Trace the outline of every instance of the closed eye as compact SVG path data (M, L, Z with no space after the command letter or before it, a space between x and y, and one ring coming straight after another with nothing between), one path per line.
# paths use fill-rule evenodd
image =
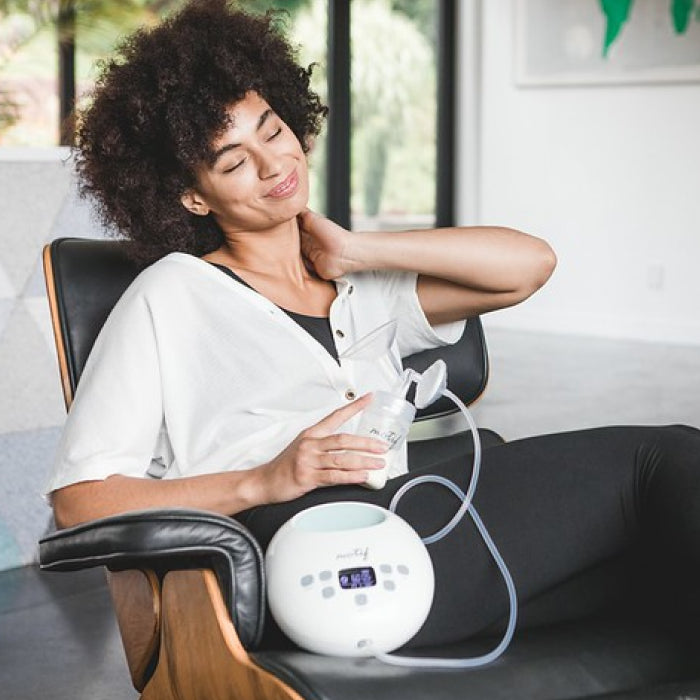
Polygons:
M273 134L268 137L267 141L271 141L272 140L281 134L282 130L281 126L277 128L277 129Z
M234 171L244 164L246 159L244 157L242 160L230 167L223 170L223 173L229 173Z

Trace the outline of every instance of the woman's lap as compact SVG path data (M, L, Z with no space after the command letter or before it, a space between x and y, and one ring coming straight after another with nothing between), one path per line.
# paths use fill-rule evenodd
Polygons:
M632 549L644 538L659 552L675 551L674 557L691 561L690 549L700 552L700 431L692 428L610 427L530 438L490 447L484 451L481 475L473 502L511 571L521 603ZM466 516L453 532L428 548L437 574L435 596L429 619L410 645L432 644L468 637L507 613L507 596L500 575L470 519ZM435 473L449 478L465 490L471 468L471 456L462 456L418 470L388 482L385 488L377 492L360 487L335 487L317 490L292 502L260 507L239 515L265 548L278 528L295 513L318 503L343 500L358 500L387 507L394 493L404 483L418 474ZM412 488L401 500L397 510L423 537L436 531L452 517L460 502L446 489L432 483ZM688 568L695 576L698 566Z

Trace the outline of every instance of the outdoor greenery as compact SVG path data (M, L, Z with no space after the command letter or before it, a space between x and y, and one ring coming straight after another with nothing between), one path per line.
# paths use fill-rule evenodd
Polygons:
M352 186L351 209L355 215L374 217L380 214L429 214L433 211L435 195L436 97L436 72L433 40L435 21L427 22L425 18L436 14L434 0L421 0L417 2L378 0L353 0L351 20L351 74ZM313 84L323 97L326 93L325 43L325 34L318 30L326 24L325 1L317 0L295 17L293 36L301 46L300 58L304 63L318 62ZM312 157L315 176L315 191L321 190L324 177L323 167L317 167L322 160L324 143L321 138Z
M436 71L434 54L437 12L435 0L353 0L351 17L352 63L352 213L371 218L380 215L432 215L434 203L436 120ZM177 0L0 0L0 144L49 145L56 142L58 129L57 82L57 47L59 35L74 39L76 50L76 78L79 104L95 79L97 62L109 56L117 40L141 26L151 25L183 3ZM240 4L253 13L282 8L288 15L289 34L299 48L299 60L306 65L314 62L313 86L324 99L327 95L326 48L327 0L240 0ZM325 137L321 133L312 150L312 207L323 209L325 174Z

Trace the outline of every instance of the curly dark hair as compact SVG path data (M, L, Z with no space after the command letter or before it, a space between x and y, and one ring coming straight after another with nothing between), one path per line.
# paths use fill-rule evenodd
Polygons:
M263 16L249 15L235 8L226 0L191 0L179 12L152 29L141 29L121 43L112 59L104 63L92 96L92 103L78 119L76 161L82 195L94 196L102 221L131 241L131 255L144 264L177 250L200 256L219 248L224 236L210 213L206 218L189 213L181 204L181 195L195 184L195 167L212 160L211 142L228 127L227 108L253 90L265 99L308 150L310 137L318 133L327 110L309 86L312 66L306 69L296 63L293 49L281 34L280 14L269 12Z

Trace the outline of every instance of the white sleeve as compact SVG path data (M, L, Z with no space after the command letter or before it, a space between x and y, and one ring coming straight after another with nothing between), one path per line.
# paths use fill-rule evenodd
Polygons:
M432 326L429 322L420 304L417 293L417 273L392 270L381 270L374 273L382 294L392 310L392 317L398 320L398 344L401 358L423 350L453 344L461 338L467 321L463 320Z
M162 396L157 346L150 310L145 298L130 288L113 309L97 339L84 369L59 445L55 463L46 487L47 493L76 482L104 479L113 474L144 477L150 464L163 422Z

